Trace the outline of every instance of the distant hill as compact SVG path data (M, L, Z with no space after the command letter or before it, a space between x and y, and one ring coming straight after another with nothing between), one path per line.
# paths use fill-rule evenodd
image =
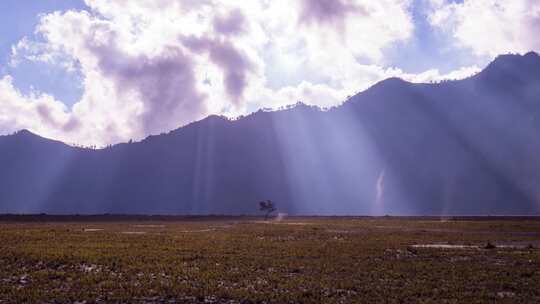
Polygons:
M292 214L371 214L375 215L536 214L540 213L540 57L535 52L524 55L501 55L480 73L467 79L433 84L412 84L399 79L388 79L351 98L341 106L326 111L300 104L293 108L274 112L260 111L234 121L212 116L166 134L150 137L141 142L117 145L103 150L82 149L45 139L26 131L0 138L0 213L123 213L168 214L257 214L258 201L268 199L275 201L280 211Z

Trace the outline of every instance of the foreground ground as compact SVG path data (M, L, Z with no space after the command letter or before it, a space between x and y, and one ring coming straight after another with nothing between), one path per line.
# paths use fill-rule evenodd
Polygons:
M0 303L111 303L388 303L540 303L540 218L473 218L463 219L413 218L291 218L281 221L266 222L252 218L139 218L75 217L69 218L29 217L0 217Z

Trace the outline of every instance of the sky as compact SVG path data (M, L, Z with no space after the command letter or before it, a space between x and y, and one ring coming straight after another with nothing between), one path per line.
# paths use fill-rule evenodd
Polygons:
M478 72L499 54L540 51L540 0L249 0L44 0L36 1L2 0L0 4L0 134L10 134L21 129L27 129L40 135L73 144L102 146L167 132L212 114L235 117L266 108L274 109L299 102L324 107L337 106L351 96L386 78L399 77L412 82L425 82L466 78Z

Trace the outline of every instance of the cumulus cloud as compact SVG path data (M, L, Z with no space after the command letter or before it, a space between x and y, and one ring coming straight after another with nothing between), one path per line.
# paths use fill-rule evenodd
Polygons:
M127 56L107 47L101 47L93 49L99 61L98 65L102 74L113 82L117 91L117 96L128 98L133 97L130 93L134 92L143 105L139 115L141 119L142 131L146 134L152 134L176 128L180 124L186 124L206 113L205 102L205 96L196 89L193 61L180 49L172 47L164 50L159 56L149 57L144 55L134 56Z
M0 79L0 129L5 133L10 133L22 129L28 129L48 137L55 138L61 137L64 138L61 134L77 129L79 125L78 119L69 114L64 104L49 95L32 92L28 95L24 95L14 87L11 77L7 76Z
M302 0L300 5L298 18L302 33L305 37L308 50L315 55L322 53L331 54L344 49L354 57L364 57L379 63L383 58L383 50L397 42L408 40L413 35L414 27L410 7L412 2L408 0L381 0L377 1L343 0L330 1L326 0Z
M427 71L417 74L403 73L405 72L400 71L396 73L395 77L399 77L414 83L423 83L438 82L448 80L458 80L470 77L480 72L482 70L477 66L471 66L469 67L462 67L458 69L445 74L436 69L427 70Z
M420 74L408 74L396 68L384 68L384 50L410 38L414 31L410 0L275 0L271 1L201 0L139 0L85 0L89 10L57 12L42 16L36 29L37 37L24 39L13 48L13 64L20 58L58 65L68 70L75 70L82 75L83 95L70 110L51 96L43 94L22 95L7 77L2 80L5 89L0 101L10 107L0 107L0 132L5 133L20 128L29 128L41 134L70 142L101 145L134 139L140 139L148 135L168 131L210 114L240 115L265 107L274 108L299 101L325 107L339 104L351 95L387 77L399 77L418 82L465 77L478 70L474 67L461 69L445 76L433 69ZM436 9L443 9L443 3Z
M242 33L248 30L245 28L246 24L245 16L240 9L234 9L223 15L218 15L214 18L213 25L215 32L225 35L237 35Z
M492 57L503 53L516 52L522 53L533 50L540 50L540 2L533 0L515 0L511 1L499 0L466 0L459 2L436 0L431 0L431 10L429 18L432 25L448 33L455 39L457 46L471 49L476 55Z
M310 24L324 24L339 25L342 30L344 20L350 15L359 13L366 14L363 7L360 6L352 1L346 0L302 0L302 2L299 22Z
M190 37L182 38L183 45L196 53L207 52L211 61L222 69L224 74L224 85L227 93L232 102L239 103L242 99L244 91L248 84L247 81L248 76L246 75L254 68L246 55L234 47L230 42L221 40L215 40L204 38Z

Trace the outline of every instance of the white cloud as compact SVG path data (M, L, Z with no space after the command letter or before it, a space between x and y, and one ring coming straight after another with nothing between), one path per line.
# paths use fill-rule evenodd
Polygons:
M5 133L10 133L25 128L52 138L62 137L62 134L78 128L79 124L78 120L67 112L66 106L61 102L48 95L32 92L28 95L24 95L13 86L12 80L8 75L0 79L0 129Z
M130 139L139 139L151 134L165 132L213 113L234 116L266 107L277 107L302 101L309 104L327 107L341 103L345 98L387 77L399 77L418 82L465 77L478 70L469 67L444 76L434 69L420 74L407 74L397 68L381 68L384 63L384 49L410 38L414 29L409 0L299 0L247 1L225 0L138 0L86 0L89 11L56 12L42 17L36 30L41 39L23 39L13 50L13 64L19 59L43 61L70 69L77 69L83 77L83 95L71 110L50 96L38 93L26 96L17 91L7 77L2 81L7 89L0 102L11 105L0 118L0 132L9 132L17 128L29 128L41 134L70 142L102 145ZM316 2L320 10L306 11L306 2ZM323 10L338 3L329 16ZM38 109L37 104L46 104L49 110Z
M472 66L468 67L462 67L458 69L445 74L436 69L432 69L418 74L398 73L396 76L404 79L411 82L416 83L423 83L438 82L446 80L458 80L470 77L480 72L482 70L477 66Z
M514 52L522 53L534 50L540 50L540 2L533 0L465 0L461 3L438 0L431 0L432 11L429 18L432 25L450 34L456 41L459 47L471 48L476 55L493 57L500 54Z

